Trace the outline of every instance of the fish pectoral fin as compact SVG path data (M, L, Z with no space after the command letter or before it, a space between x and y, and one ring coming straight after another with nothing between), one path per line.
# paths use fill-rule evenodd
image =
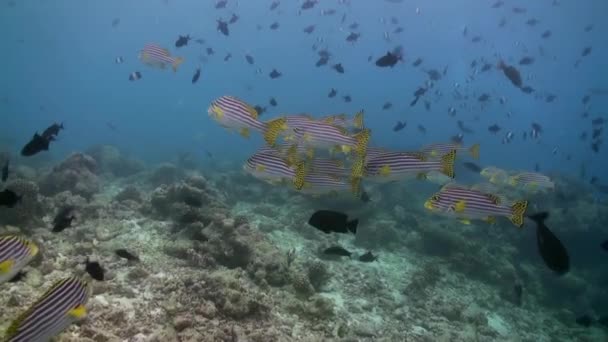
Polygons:
M87 311L84 305L78 305L78 306L68 311L68 314L73 317L77 319L80 319L85 317L87 313Z
M462 224L469 225L471 224L471 221L468 219L461 219L459 220Z
M8 260L6 260L0 263L0 274L5 274L11 271L12 268L14 264L14 260L10 259Z
M246 138L249 138L250 137L250 133L249 129L245 127L240 130L240 135Z

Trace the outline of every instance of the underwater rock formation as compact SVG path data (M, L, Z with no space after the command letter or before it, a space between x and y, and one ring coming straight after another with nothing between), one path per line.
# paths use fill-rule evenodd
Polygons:
M74 153L60 164L52 169L52 171L42 178L39 184L41 193L46 196L51 196L64 191L70 191L72 194L79 195L89 200L100 190L100 183L96 174L97 170L97 162L91 157L81 153Z
M44 206L39 196L39 187L34 182L21 179L15 179L8 182L5 188L13 191L22 197L20 202L13 208L0 207L0 224L8 224L13 225L26 226L37 223L40 223L44 214Z
M181 171L174 165L170 163L163 163L158 166L153 170L151 171L146 180L147 183L153 187L157 187L163 185L170 185L176 182L183 176Z
M110 174L116 177L126 177L140 172L144 170L144 166L141 161L132 159L126 157L115 147L107 145L97 145L87 150L86 153L92 157L96 162L100 173L106 174Z

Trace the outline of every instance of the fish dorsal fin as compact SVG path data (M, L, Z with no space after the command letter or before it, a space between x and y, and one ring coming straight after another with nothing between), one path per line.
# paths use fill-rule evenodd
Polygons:
M250 114L253 118L257 120L258 119L259 115L258 111L253 107L249 106L247 106L247 109Z

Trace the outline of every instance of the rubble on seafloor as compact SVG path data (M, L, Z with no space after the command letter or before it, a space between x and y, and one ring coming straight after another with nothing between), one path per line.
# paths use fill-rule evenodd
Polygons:
M83 259L94 256L107 270L105 282L94 282L87 318L61 334L56 341L203 341L529 341L590 340L603 334L602 329L582 330L572 324L573 312L550 310L540 304L544 297L543 280L530 266L516 265L517 251L507 245L469 238L471 233L456 233L446 220L427 220L408 207L392 206L366 221L356 238L327 236L305 225L312 203L299 195L254 184L247 193L237 182L208 180L202 173L165 164L150 170L142 169L108 149L97 149L95 158L77 153L36 179L13 178L8 185L21 190L27 201L14 211L0 210L0 233L26 234L40 246L40 255L26 268L27 274L21 282L0 284L0 332L55 281L65 276L83 273ZM372 248L379 256L379 261L365 264L353 259L327 260L318 251L337 242L359 255ZM75 225L58 234L49 230L55 212L66 204L77 208ZM521 307L511 298L510 285L522 272L526 278L526 298ZM589 291L576 275L568 276L566 288L584 293ZM113 252L122 247L138 255L142 262L126 261ZM123 174L112 169L125 163L133 169ZM137 181L125 182L135 172Z

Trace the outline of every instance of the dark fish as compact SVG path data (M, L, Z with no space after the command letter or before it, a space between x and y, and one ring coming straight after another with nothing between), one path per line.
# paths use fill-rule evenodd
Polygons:
M457 124L460 130L464 133L470 134L475 132L472 129L465 126L463 121L458 119Z
M359 256L358 260L362 262L372 262L378 259L378 256L373 255L371 251L369 251Z
M223 61L224 59L224 62L226 62L232 57L231 53L226 53L228 54L224 57Z
M229 35L228 23L220 19L218 19L217 22L217 30L219 31L226 36L230 36Z
M112 20L112 24L111 24L113 28L115 28L119 26L121 20L119 19L121 18L115 18Z
M277 106L278 103L277 102L275 98L273 97L271 97L269 101L270 105L274 107Z
M343 100L348 103L352 101L352 99L350 95L345 95L344 97L343 95Z
M308 224L327 234L332 232L341 233L346 233L350 232L356 235L358 220L356 219L348 221L348 216L340 212L325 210L319 210L310 217Z
M422 62L423 60L421 58L417 58L412 64L413 67L415 67L419 66Z
M175 45L178 48L185 46L187 46L188 43L191 38L189 35L183 36L179 35L179 38L176 40Z
M42 134L42 137L51 141L53 141L61 130L65 128L64 127L63 123L60 124L54 123L46 129L44 131Z
M456 135L451 137L450 140L452 142L457 144L461 144L463 142L464 136L462 133L460 133Z
M369 195L366 191L363 190L361 193L360 198L362 202L366 203L370 202L371 199Z
M139 257L131 253L125 249L117 249L116 251L115 249L115 254L120 257L126 259L130 261L134 261L138 262L140 261Z
M473 172L478 173L482 171L482 168L478 165L472 162L471 162L468 161L463 163L463 166L469 170Z
M515 67L507 65L501 60L498 65L498 68L502 70L505 76L511 81L513 85L519 88L521 88L523 83L522 80L521 76L519 72Z
M385 55L377 59L375 63L377 67L394 67L398 62L402 60L402 56L400 55L389 52L388 51Z
M519 65L530 65L534 63L535 59L532 57L526 56L522 58L521 58L519 62Z
M592 48L590 45L589 47L585 47L582 51L581 56L584 57L590 54L592 50Z
M431 81L437 81L441 79L441 74L438 70L434 69L430 69L425 71L429 77Z
M222 9L226 7L228 1L226 0L221 0L216 2L215 7L217 9Z
M233 13L231 17L228 22L229 24L233 24L237 22L239 20L239 16Z
M1 177L2 182L6 182L7 178L8 180L9 172L9 159L7 159L4 166L3 165Z
M430 101L426 100L424 102L425 109L428 111L430 111L431 107L431 105Z
M322 55L316 63L316 67L319 67L327 64L330 58L323 56Z
M532 18L526 21L526 23L527 25L532 26L536 26L539 22L539 20L535 18Z
M476 43L481 41L482 40L481 36L474 36L471 40L471 42Z
M478 97L478 101L481 102L485 102L489 100L490 99L490 95L486 93L484 93Z
M545 224L545 220L549 217L548 211L527 216L537 224L537 247L547 267L555 272L559 275L563 275L569 271L570 264L568 252L561 242L549 229Z
M521 88L522 92L529 94L535 91L534 90L532 87L528 86L524 86L522 87Z
M577 324L587 328L590 327L593 322L593 318L589 315L588 314L584 314L584 315L577 317L575 321Z
M357 41L359 39L360 35L359 33L352 32L346 37L346 41L349 42L353 43Z
M404 122L398 121L393 128L393 131L396 132L400 131L406 127L407 126L406 122Z
M303 10L312 9L318 2L317 0L306 0L302 3L301 8Z
M280 2L278 1L273 1L270 6L270 10L272 11L276 9L280 4Z
M557 96L552 94L548 94L545 99L546 102L549 103L553 102L555 100Z
M512 9L513 13L520 14L526 13L528 11L524 8L520 7L513 7Z
M253 65L254 63L254 58L250 55L246 54L248 55L245 55L245 58L248 64Z
M505 3L501 0L499 0L495 2L491 7L492 8L499 8Z
M403 27L399 26L400 27L395 28L393 31L394 34L398 34L404 31Z
M196 83L199 80L200 76L201 69L199 68L197 68L192 78L192 84Z
M308 34L310 34L314 31L316 26L313 24L314 25L310 25L304 28L303 31L304 32Z
M392 108L392 103L390 102L386 102L382 107L383 110L387 110L391 108Z
M45 138L37 133L35 133L31 140L22 148L21 153L22 156L32 156L40 152L44 151L48 151L50 142L51 139Z
M588 24L590 25L585 26L584 30L585 32L589 32L593 30L594 26L593 24Z
M269 73L269 77L272 79L274 79L278 78L282 76L282 73L281 73L275 69L274 69Z
M605 121L602 117L599 117L592 120L592 125L602 125L606 122Z
M586 105L589 101L590 100L590 96L589 95L585 95L581 100L582 104Z
M266 112L267 108L265 107L263 107L259 105L255 105L254 108L258 114L258 116L262 116L261 115Z
M601 247L604 251L608 251L608 240L604 240L600 245ZM592 181L591 184L594 184Z
M279 28L279 24L278 22L274 22L274 23L269 26L269 27L271 30L275 30Z
M136 81L140 79L141 79L142 76L140 72L138 71L134 71L136 72L132 72L129 76L129 81Z
M340 64L342 63L339 63L334 65L331 67L339 73L343 74L345 71L342 65Z
M1 192L0 193L0 206L4 206L10 208L12 208L18 203L22 200L22 196L17 195L16 193L8 189L6 189Z
M94 279L99 281L103 281L104 279L104 275L105 271L101 265L96 261L91 262L87 256L86 263L86 272Z
M505 19L504 17L500 19L498 26L502 28L503 27L506 25L506 17Z
M485 64L481 67L480 71L482 72L486 72L491 70L492 66L492 64L488 63L483 63Z
M350 257L353 254L340 246L333 246L324 250L323 253L327 255L344 256Z
M66 206L59 211L55 217L53 221L53 227L52 232L56 233L61 232L67 228L71 227L72 222L75 218L72 212L76 209L71 206Z
M214 51L213 48L209 47L207 47L206 50L207 55L214 55Z
M552 33L550 30L545 30L547 31L544 31L541 35L542 38L546 39L550 37L551 37Z
M514 285L513 289L514 297L516 305L521 306L522 304L523 291L523 287L521 283L517 282Z
M501 127L496 124L494 124L488 127L488 131L494 134L498 133L501 129Z
M26 275L26 272L22 271L20 271L7 282L11 283L15 283L20 281L24 279Z
M333 88L332 88L328 94L328 97L331 98L335 97L337 94L337 90Z

